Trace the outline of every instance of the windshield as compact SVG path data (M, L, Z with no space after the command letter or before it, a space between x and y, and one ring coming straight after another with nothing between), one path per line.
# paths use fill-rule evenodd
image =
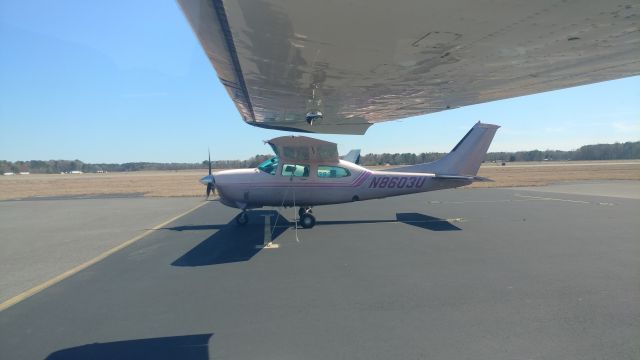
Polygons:
M278 165L278 157L274 157L270 159L265 161L258 166L258 169L264 172L268 173L275 176Z

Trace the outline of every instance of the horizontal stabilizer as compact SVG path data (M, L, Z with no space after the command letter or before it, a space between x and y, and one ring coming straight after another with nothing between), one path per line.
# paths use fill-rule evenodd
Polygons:
M494 180L488 178L477 176L473 176L451 175L438 175L436 174L433 179L452 180L471 181L474 182L493 182Z

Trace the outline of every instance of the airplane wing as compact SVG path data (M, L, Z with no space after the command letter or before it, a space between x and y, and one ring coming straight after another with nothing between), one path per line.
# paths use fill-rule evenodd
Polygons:
M279 0L178 0L201 44L244 121L258 127L294 131L324 133L363 134L371 124L502 99L625 77L640 74L640 2L624 0L517 0L507 1L485 0L363 0L341 1Z

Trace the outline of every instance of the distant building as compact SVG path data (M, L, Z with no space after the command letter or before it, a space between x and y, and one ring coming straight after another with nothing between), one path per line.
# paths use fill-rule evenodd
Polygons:
M23 175L28 175L31 173L29 172L21 172L18 174Z
M75 171L71 171L70 174L83 174L83 172L81 171L73 170Z
M7 176L16 175L12 172L6 172L2 174L5 176Z

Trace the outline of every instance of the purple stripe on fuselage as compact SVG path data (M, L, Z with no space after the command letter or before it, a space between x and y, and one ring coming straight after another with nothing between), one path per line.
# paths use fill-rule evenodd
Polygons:
M229 184L233 186L238 185L248 185L254 187L283 187L287 188L294 187L324 187L328 188L351 187L356 187L361 185L372 173L368 171L363 171L355 180L350 183L340 183L332 182L334 183L318 182L296 182L294 185L290 182L259 183L239 183Z

